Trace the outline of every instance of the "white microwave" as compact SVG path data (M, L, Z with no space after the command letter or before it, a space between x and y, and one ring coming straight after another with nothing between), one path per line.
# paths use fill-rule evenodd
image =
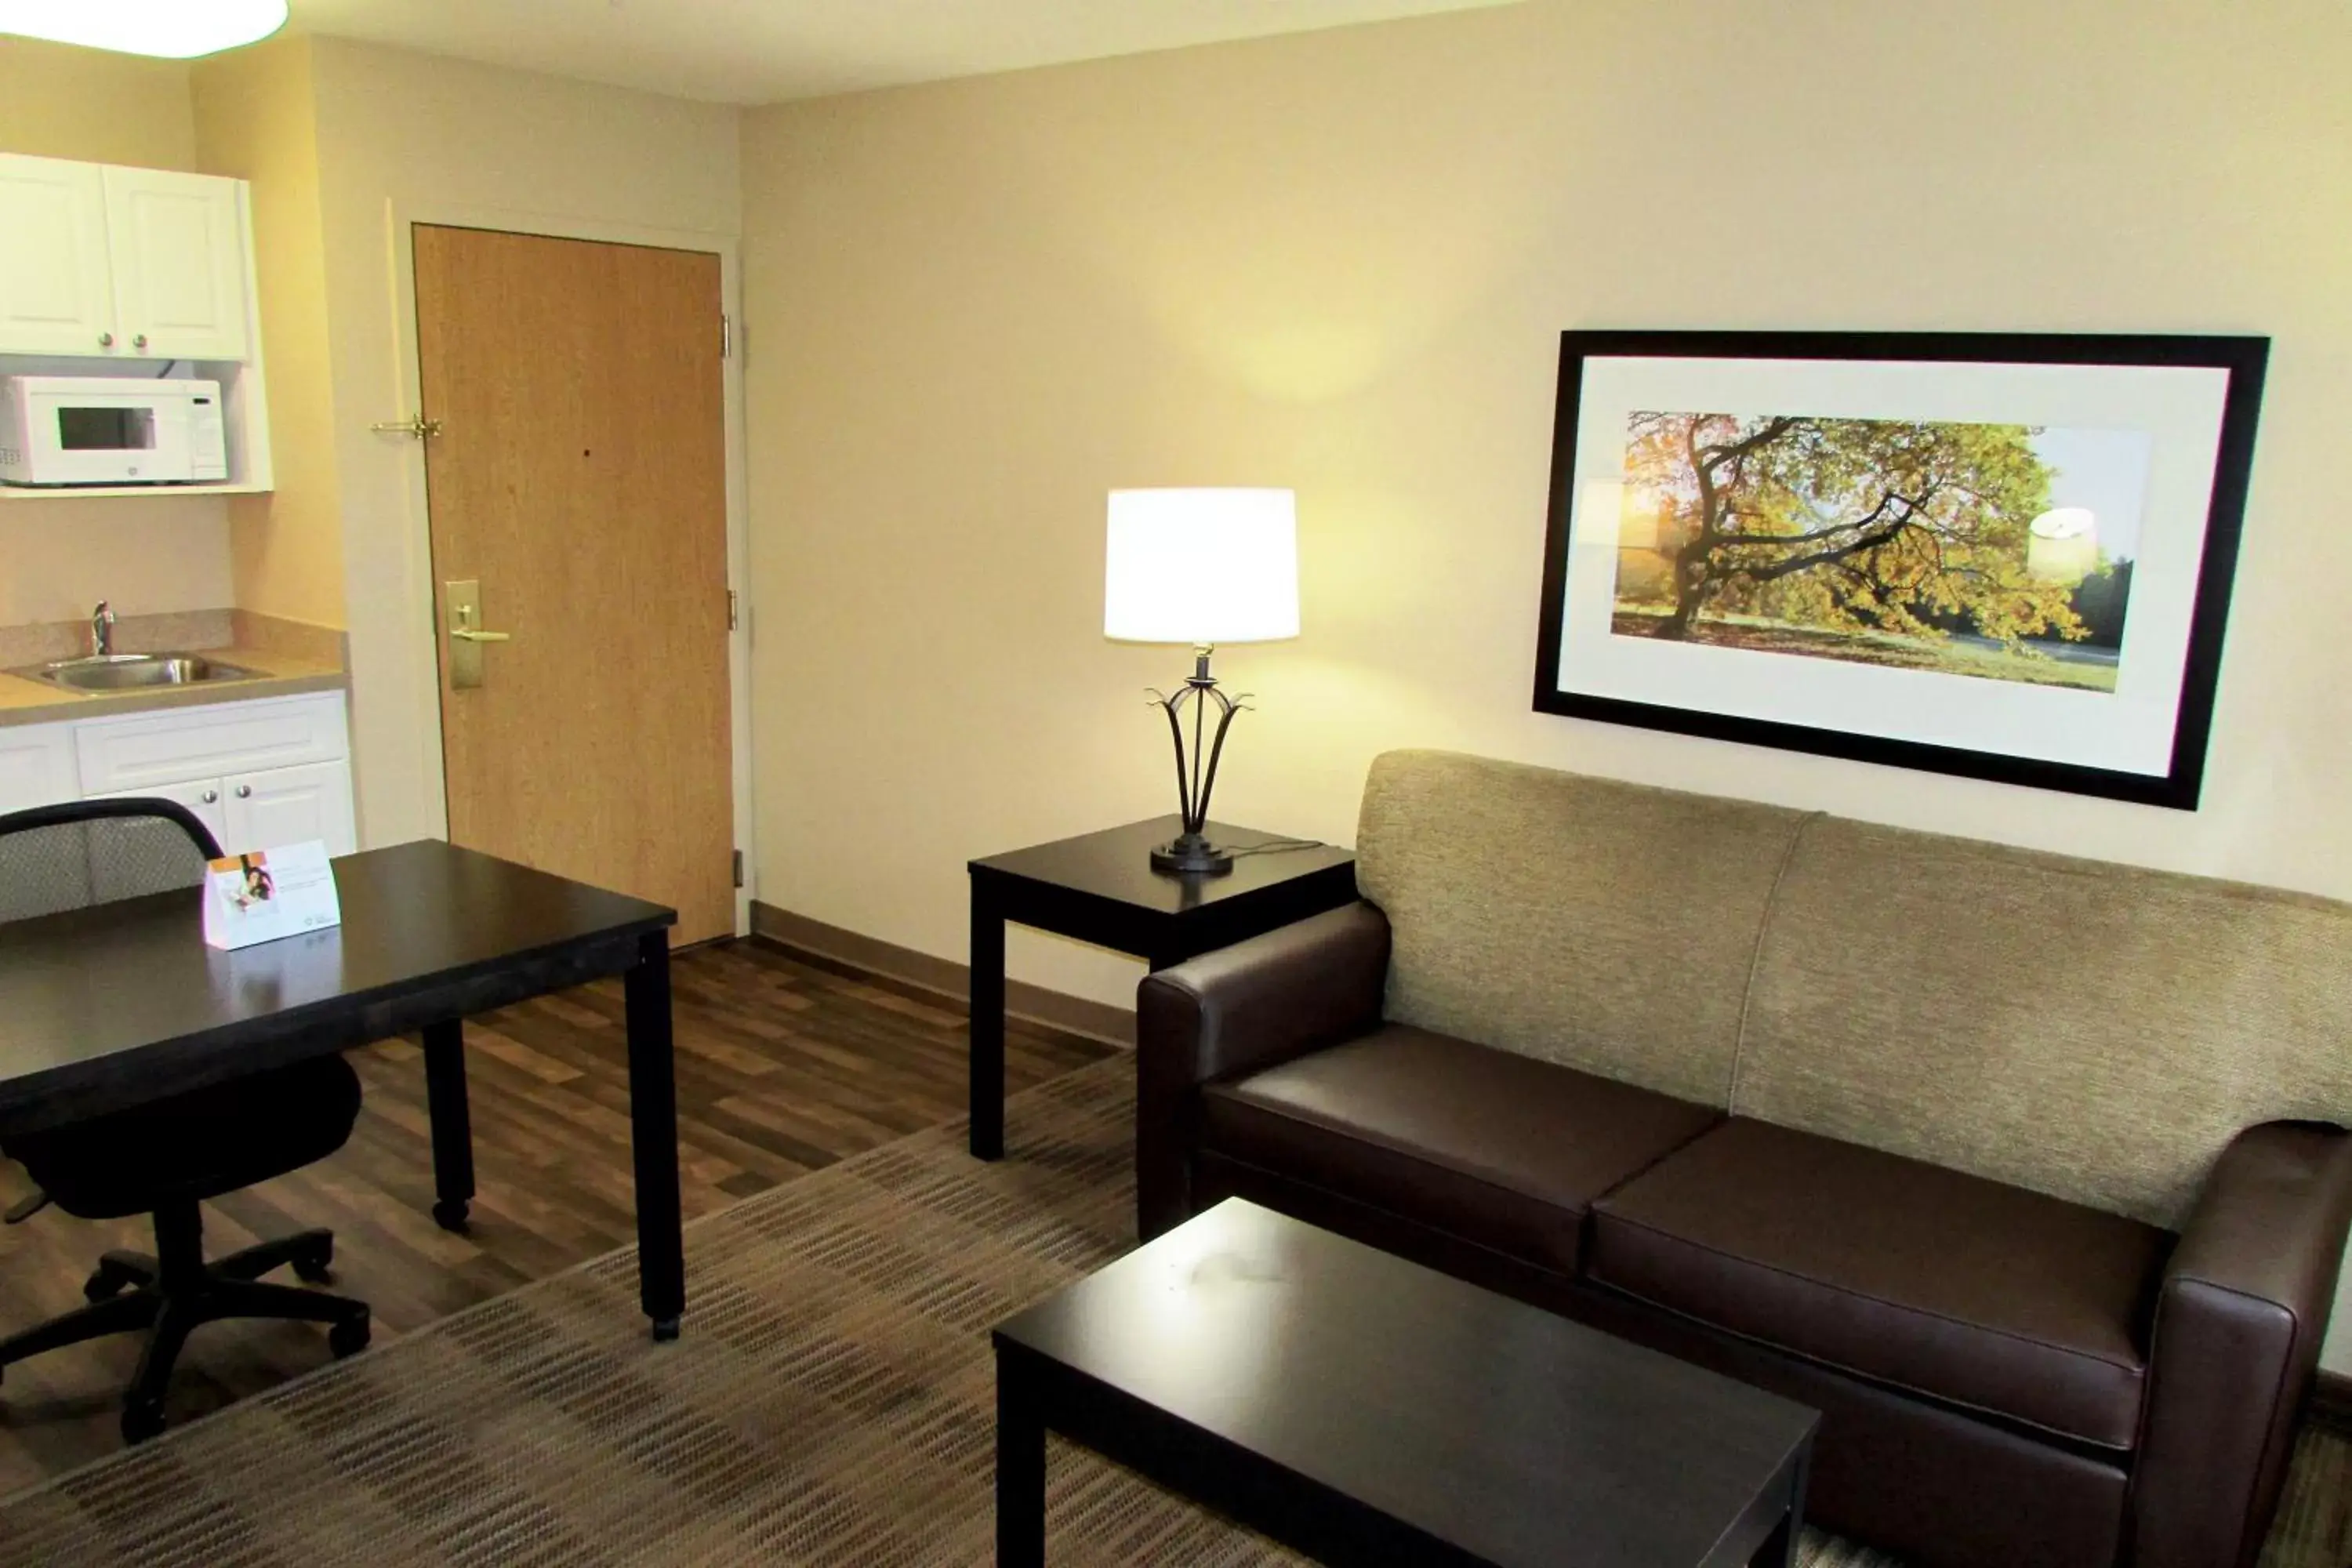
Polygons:
M228 479L220 385L210 380L16 375L0 377L0 483L23 487L73 487L224 482Z

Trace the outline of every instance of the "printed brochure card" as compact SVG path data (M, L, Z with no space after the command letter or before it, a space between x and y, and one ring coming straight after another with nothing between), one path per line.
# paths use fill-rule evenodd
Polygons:
M340 924L340 906L328 851L322 841L311 841L281 847L246 853L209 862L204 908L205 942L212 947L233 950Z

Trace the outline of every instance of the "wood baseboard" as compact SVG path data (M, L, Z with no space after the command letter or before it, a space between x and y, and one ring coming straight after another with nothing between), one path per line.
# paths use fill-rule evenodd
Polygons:
M969 1003L970 966L830 924L754 900L750 909L753 938L964 1003ZM1132 1049L1135 1038L1134 1012L1016 980L1006 981L1007 1014L1070 1033Z

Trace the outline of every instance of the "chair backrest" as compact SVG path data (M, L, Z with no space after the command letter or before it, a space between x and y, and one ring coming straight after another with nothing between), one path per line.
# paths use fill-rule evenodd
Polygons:
M217 843L200 819L179 804L158 797L73 802L0 816L0 921L14 921L201 884L207 862L220 857Z

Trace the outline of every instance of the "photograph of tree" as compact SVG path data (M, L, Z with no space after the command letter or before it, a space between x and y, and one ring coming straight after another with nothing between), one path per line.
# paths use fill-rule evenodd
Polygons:
M1576 328L1562 332L1535 650L1534 710L1563 717L2193 810L2200 798L2267 355L2267 339L2141 334L1760 331Z
M2121 659L2151 446L2146 432L1906 420L1634 411L1627 419L1612 634L2112 693Z

